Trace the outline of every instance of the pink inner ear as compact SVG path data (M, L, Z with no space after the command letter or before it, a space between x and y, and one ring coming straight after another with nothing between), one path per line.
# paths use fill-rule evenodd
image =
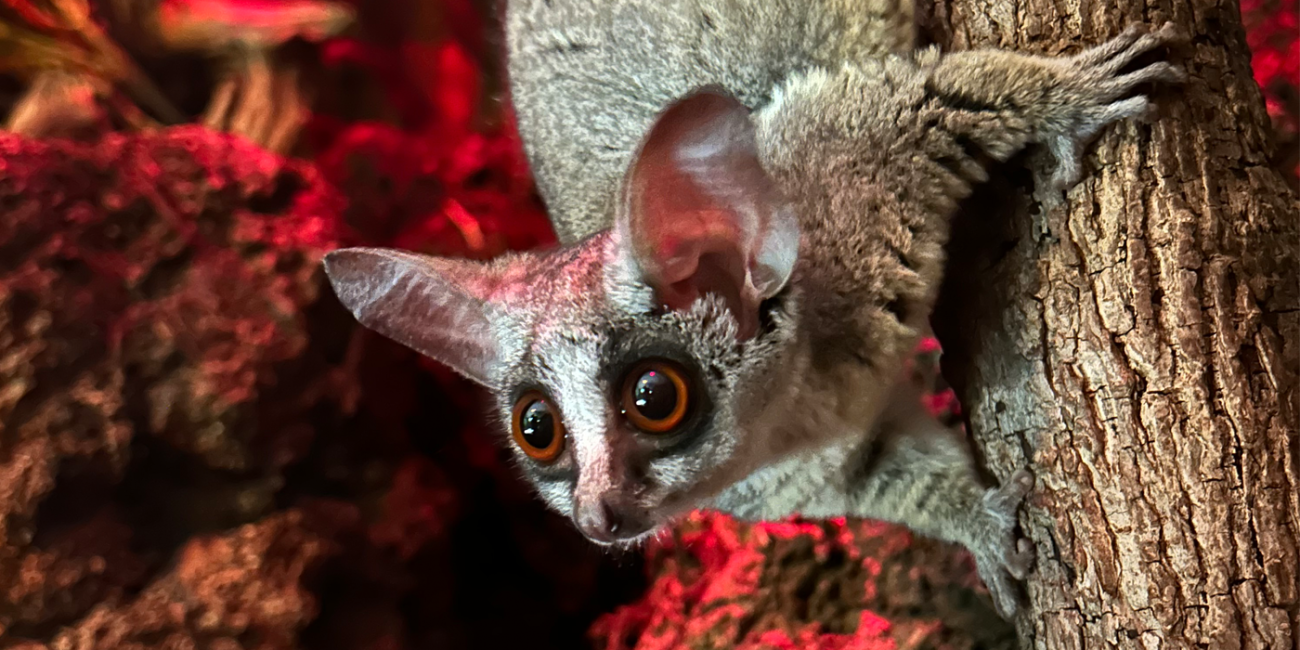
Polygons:
M738 235L734 222L715 214L721 211L673 205L674 201L657 198L654 209L638 212L637 217L659 216L657 219L649 218L639 219L635 226L638 233L637 242L639 258L655 267L646 269L653 281L667 285L679 282L693 275L701 257L708 254L724 252L734 249ZM674 218L662 218L667 214L672 214ZM690 192L691 188L681 188L681 191Z
M652 128L629 169L624 190L626 229L642 272L661 303L673 310L686 310L701 296L710 292L722 298L740 326L741 338L749 338L756 330L760 297L750 277L773 215L782 216L771 181L760 166L748 110L737 99L703 91L682 100L667 109Z
M700 295L712 294L722 298L729 312L737 319L739 339L744 340L752 337L758 329L755 308L743 293L744 281L744 266L733 248L704 254L697 259L695 272L684 280L668 285L668 291L660 290L659 295L666 305L675 310L687 309Z
M696 222L692 233L682 236L668 228L651 228L662 237L658 246L659 254L643 256L643 260L658 262L658 267L645 270L656 290L657 298L668 308L674 310L687 310L700 296L711 293L720 297L739 323L741 339L750 338L756 329L755 319L751 317L753 310L743 294L744 287L748 286L746 264L741 252L735 245L735 235L727 233L728 229L720 220L704 219Z

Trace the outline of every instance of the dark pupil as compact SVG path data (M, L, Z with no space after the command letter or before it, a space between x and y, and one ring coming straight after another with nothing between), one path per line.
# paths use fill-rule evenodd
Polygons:
M538 449L547 449L553 441L554 435L554 426L553 417L544 400L535 400L525 409L521 417L521 430L526 443Z
M652 370L644 373L635 384L633 391L633 397L635 405L642 415L650 420L663 420L669 417L675 411L678 401L676 385L662 373Z

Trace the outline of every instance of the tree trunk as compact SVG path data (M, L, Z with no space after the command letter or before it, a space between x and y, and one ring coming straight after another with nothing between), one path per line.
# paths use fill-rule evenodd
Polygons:
M1160 115L1149 125L1127 123L1108 130L1091 149L1088 177L1069 193L1067 206L1034 215L1027 174L1009 171L971 201L953 232L951 279L934 322L945 349L945 373L963 399L978 449L999 479L1025 464L1038 479L1021 521L1038 550L1038 563L1027 583L1028 603L1017 624L1024 648L1265 648L1291 650L1300 647L1300 596L1297 542L1300 537L1297 358L1300 345L1298 204L1285 179L1267 164L1273 134L1255 81L1237 6L1232 0L1199 0L1171 5L1150 0L1068 3L953 0L933 8L929 35L949 49L995 46L1051 54L1072 52L1118 34L1128 23L1176 21L1192 40L1170 58L1186 66L1191 80L1183 89L1156 94Z

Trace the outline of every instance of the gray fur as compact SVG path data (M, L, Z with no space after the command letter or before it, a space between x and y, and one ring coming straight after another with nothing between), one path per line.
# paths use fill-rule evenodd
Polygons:
M637 543L691 508L714 507L747 519L850 515L895 521L970 549L1001 613L1016 611L1015 583L1032 565L1033 548L1014 533L1017 508L1033 482L1023 469L992 490L981 486L964 443L925 414L898 376L930 312L941 275L950 213L986 175L986 166L1037 142L1058 158L1050 181L1061 190L1077 179L1082 146L1108 123L1147 111L1147 99L1129 96L1135 84L1178 80L1180 72L1165 62L1120 75L1130 59L1175 37L1168 27L1149 33L1139 27L1075 57L1049 58L989 50L944 54L932 49L911 52L910 9L889 0L514 0L505 18L512 91L525 147L564 248L510 255L488 264L442 260L369 249L332 252L326 267L341 299L368 326L463 371L492 391L505 431L516 399L524 390L543 389L567 426L567 449L553 464L538 463L519 451L519 465L546 503L588 532L606 525L613 511L627 523L617 543ZM690 189L721 183L754 189L763 206L699 205L700 215L724 214L758 239L726 239L721 248L745 268L721 274L737 291L750 284L762 251L785 250L786 237L799 237L796 263L776 294L759 303L707 292L690 304L664 310L664 293L637 248L635 163L658 145L646 140L669 106L705 87L721 88L752 110L750 127L726 160L756 156L763 173L729 175L725 160L701 176L660 155ZM615 396L627 366L649 356L667 356L690 367L702 406L682 430L666 436L641 435L623 417ZM474 325L454 335L412 331L420 323ZM787 209L795 215L798 233L779 224Z
M634 149L666 104L711 83L725 88L751 107L765 105L773 91L795 71L836 67L846 61L861 61L911 49L914 31L909 0L639 0L627 1L507 0L506 23L510 86L524 144L561 241L568 243L609 225L614 193Z

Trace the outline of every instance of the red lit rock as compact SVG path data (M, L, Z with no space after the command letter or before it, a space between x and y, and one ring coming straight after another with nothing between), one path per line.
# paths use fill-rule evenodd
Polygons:
M694 513L670 536L653 543L648 551L651 586L642 598L599 619L591 630L592 641L603 650L639 650L725 648L752 650L880 650L909 647L960 648L1014 647L1013 630L997 617L982 591L966 553L948 545L917 538L901 527L871 521L788 521L746 525L715 513Z
M308 165L288 162L237 140L191 127L148 135L112 135L96 143L38 142L0 133L0 441L0 628L15 636L40 635L138 587L156 558L138 549L151 547L149 522L175 525L162 538L251 520L269 508L277 470L287 460L263 451L285 447L274 439L327 396L304 380L320 370L307 351L308 335L303 309L316 300L321 284L318 260L334 243L339 200ZM224 471L238 471L240 478L170 491L166 483L124 482L129 465L150 464L195 476ZM130 494L132 515L112 502L124 491Z

